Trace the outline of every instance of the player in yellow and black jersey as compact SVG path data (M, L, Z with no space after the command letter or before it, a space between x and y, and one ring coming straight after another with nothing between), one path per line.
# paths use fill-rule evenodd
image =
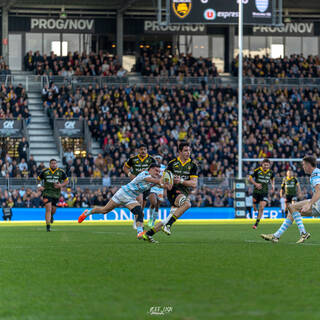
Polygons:
M140 144L138 149L138 153L136 156L130 157L128 161L126 161L123 167L123 169L126 175L132 180L137 176L140 172L148 170L151 164L156 163L155 159L148 154L147 146L144 144ZM146 200L150 193L150 189L137 197L138 202L141 204L143 210L145 206ZM134 220L133 228L136 229L136 221Z
M271 192L275 192L275 185L274 174L270 168L271 164L269 159L264 159L260 167L256 168L253 172L249 177L248 181L254 185L253 198L253 203L255 212L258 208L258 216L256 222L253 227L253 230L257 228L261 218L263 214L263 211L268 202L268 198L269 184L270 182L272 184L272 188Z
M151 242L158 242L152 238L153 235L162 229L167 235L171 235L171 225L191 207L191 203L188 197L191 191L197 187L198 177L198 165L190 158L191 152L191 148L188 143L182 142L179 146L179 156L170 161L165 171L169 171L174 175L173 188L168 190L167 195L169 201L171 205L171 209L169 215L165 221L158 222L155 227L144 233L143 238Z
M293 176L293 172L292 169L288 169L286 173L286 176L283 180L281 185L280 196L281 198L285 197L285 215L287 218L288 206L289 204L297 201L297 196L299 195L300 197L301 193L301 190L299 182L297 178Z
M51 159L49 163L49 167L42 170L38 177L39 184L38 185L38 190L42 191L42 196L44 204L46 210L45 214L46 224L47 231L50 231L50 225L53 221L53 216L56 211L56 205L59 199L61 192L61 188L65 187L68 183L68 178L63 170L57 167L57 162L55 159Z

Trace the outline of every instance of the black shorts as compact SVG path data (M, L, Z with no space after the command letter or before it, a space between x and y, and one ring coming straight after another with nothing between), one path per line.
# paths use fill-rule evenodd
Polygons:
M54 198L45 196L43 196L43 199L44 205L48 203L50 203L53 205L51 206L56 206L56 204L57 204L59 200L58 198Z
M297 201L297 197L292 195L287 195L285 196L286 202L287 203L291 203L293 201Z
M177 189L173 187L172 190L168 190L167 193L167 198L170 203L171 206L175 206L175 201L178 196L182 194L184 194L184 193Z
M144 192L143 193L143 200L146 200L147 198L150 194L150 189Z
M253 194L253 203L258 204L262 201L264 201L268 203L269 201L268 199L268 195L266 194Z

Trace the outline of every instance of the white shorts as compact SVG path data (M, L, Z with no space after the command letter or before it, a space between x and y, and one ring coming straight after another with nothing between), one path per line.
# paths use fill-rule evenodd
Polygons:
M120 205L126 206L133 203L138 203L137 199L136 201L136 195L135 197L131 196L125 192L121 187L113 196L111 199L111 200Z
M164 194L164 189L162 188L156 187L152 187L150 191L150 193L154 193L156 194L158 199L161 201L163 201L164 197L163 192Z

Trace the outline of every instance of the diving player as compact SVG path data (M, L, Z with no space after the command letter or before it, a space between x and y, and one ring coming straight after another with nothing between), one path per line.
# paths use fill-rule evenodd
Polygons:
M129 209L137 218L137 235L142 234L143 232L143 220L144 216L141 204L137 201L137 197L144 192L148 190L155 185L159 185L165 188L171 188L168 184L163 184L160 175L160 167L158 164L152 163L147 171L143 171L136 176L133 180L126 185L123 186L118 190L104 207L95 207L89 210L87 208L79 217L77 222L82 223L86 218L86 217L92 214L106 214L118 207L125 207ZM137 238L140 239L143 237L142 236Z
M124 163L123 169L126 175L132 180L141 172L148 169L149 167L152 163L156 163L154 158L151 157L148 153L147 148L145 144L140 144L138 149L138 153L136 156L130 157L130 159ZM144 205L145 205L144 201L149 194L149 190L147 190L144 194L140 194L137 199L140 204L141 204L142 210L144 209ZM136 229L136 220L134 220L133 228Z
M151 188L149 197L148 198L150 202L150 218L148 224L149 228L153 227L158 217L159 208L161 203L164 199L164 189L158 186L155 186ZM163 173L166 167L162 162L162 156L158 155L157 154L154 158L160 166L160 175L162 176Z

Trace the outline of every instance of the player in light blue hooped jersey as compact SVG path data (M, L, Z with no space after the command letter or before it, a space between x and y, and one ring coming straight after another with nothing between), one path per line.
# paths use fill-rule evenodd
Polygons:
M148 198L150 202L150 218L148 224L148 225L151 229L155 224L156 219L157 220L159 212L159 208L161 203L164 199L164 189L156 185L156 186L152 187L150 191L150 194ZM163 173L166 168L167 167L163 164L162 163L162 156L158 155L157 155L153 157L156 161L159 166L160 164L160 175L162 176Z
M78 221L80 223L86 219L86 217L92 214L106 214L118 207L125 207L129 209L137 218L137 234L143 233L143 220L144 216L142 208L140 204L136 199L139 195L153 187L153 186L158 185L164 188L169 188L170 190L170 185L166 184L163 184L162 179L160 175L160 167L158 164L152 163L147 171L140 172L129 184L123 186L118 190L104 207L95 207L89 210L86 210L79 216Z
M310 233L306 232L305 228L303 224L301 216L320 216L320 169L316 168L317 163L317 159L313 156L306 156L303 158L302 165L304 170L306 174L310 175L310 182L312 189L313 195L311 199L298 202L288 205L289 212L287 217L277 232L273 234L262 234L261 237L266 240L274 242L278 242L282 234L290 227L294 220L296 223L300 232L300 238L296 243L302 243L310 237Z

